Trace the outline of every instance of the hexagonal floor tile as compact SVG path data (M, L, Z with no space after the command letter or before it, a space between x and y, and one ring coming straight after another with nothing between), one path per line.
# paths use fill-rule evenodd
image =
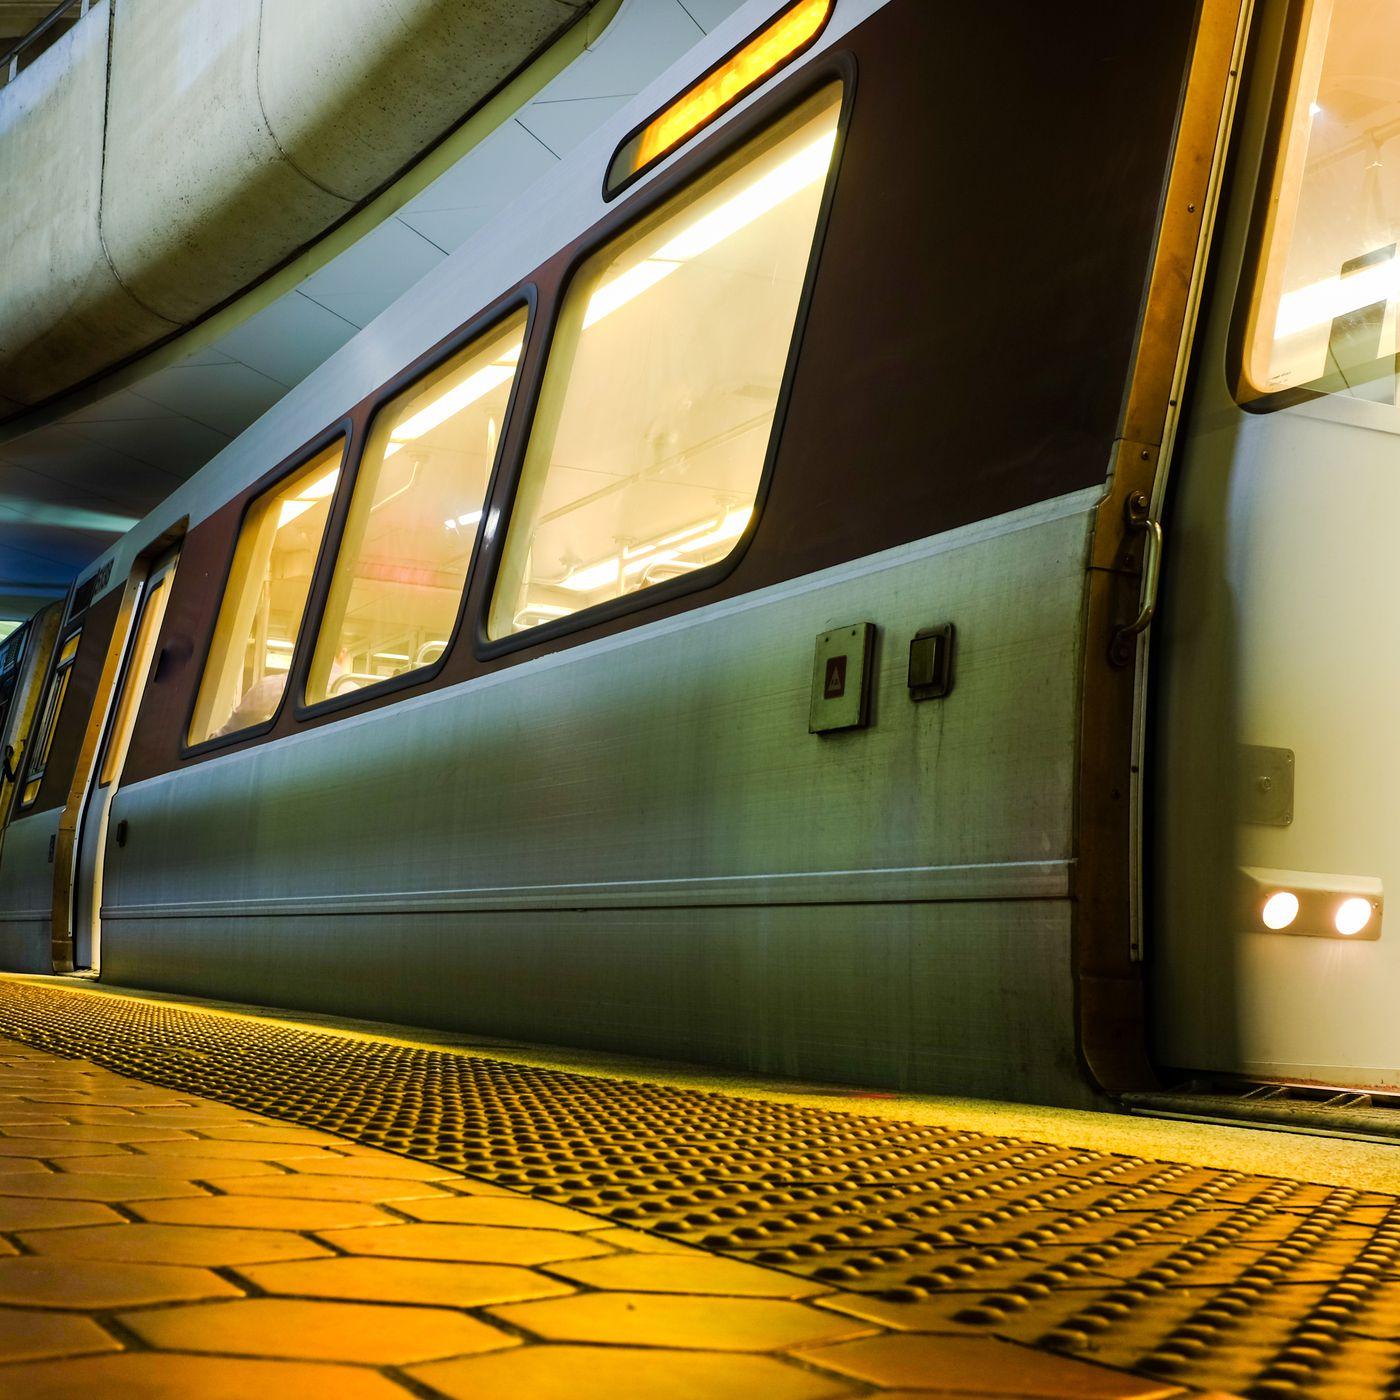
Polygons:
M1180 1393L1178 1386L1148 1380L989 1337L934 1336L907 1334L875 1337L817 1349L804 1349L800 1354L806 1361L875 1385L922 1388L935 1378L940 1388L966 1396L1004 1397L1008 1400L1155 1400Z
M169 1265L125 1263L20 1256L0 1260L0 1303L31 1307L88 1308L130 1307L155 1303L238 1296L238 1290L206 1269Z
M226 1303L123 1314L120 1321L156 1349L239 1354L286 1359L355 1362L370 1365L397 1365L518 1345L515 1338L462 1313L434 1308L270 1298L255 1298Z
M23 1400L72 1400L76 1396L101 1396L116 1400L171 1400L175 1397L196 1397L200 1400L248 1400L248 1396L294 1397L298 1400L406 1400L406 1391L386 1378L363 1367L273 1361L141 1353L127 1353L122 1355L22 1364L4 1369L4 1379Z
M137 1119L131 1124L55 1124L45 1130L43 1137L61 1140L105 1142L126 1145L166 1140L185 1140L192 1143L196 1140L176 1129L142 1125ZM19 1136L23 1134L8 1131L5 1136Z
M208 1194L192 1182L171 1178L144 1178L140 1176L85 1173L29 1172L12 1176L0 1176L0 1195L27 1198L61 1199L119 1203L143 1200Z
M574 1291L569 1285L520 1267L489 1264L466 1264L362 1258L337 1258L314 1261L245 1267L238 1272L265 1292L282 1295L392 1302L458 1307L474 1307L496 1302L553 1297Z
M304 1166L298 1161L298 1170L310 1174L341 1176L357 1176L372 1175L382 1178L423 1181L435 1181L457 1175L448 1169L386 1154L355 1154L342 1157L329 1157L310 1159Z
M40 1159L58 1156L77 1157L81 1156L108 1157L126 1153L127 1149L121 1144L97 1141L91 1142L38 1136L34 1137L18 1137L0 1137L0 1158L23 1158Z
M141 1154L158 1157L189 1155L208 1159L247 1160L273 1163L283 1161L296 1164L296 1170L304 1170L302 1163L320 1159L335 1161L345 1160L327 1146L291 1143L273 1143L200 1137L190 1142L159 1142L139 1145L135 1150Z
M313 1231L389 1225L401 1223L375 1206L357 1202L286 1199L248 1196L207 1196L194 1198L136 1203L130 1209L144 1220L161 1223L246 1228L260 1230ZM4 1229L4 1202L0 1199L0 1229Z
M38 1231L20 1237L26 1247L39 1255L63 1258L178 1264L212 1267L324 1257L331 1252L300 1235L283 1230L222 1228L195 1225L122 1223L55 1231Z
M226 1177L283 1175L284 1169L270 1162L196 1156L192 1154L161 1157L128 1153L117 1156L68 1158L52 1157L53 1164L64 1172L73 1174L92 1173L147 1177L161 1177L188 1181L205 1180L213 1176ZM201 1144L194 1142L187 1145L196 1150Z
M708 1257L708 1252L671 1237L650 1234L643 1231L623 1226L616 1226L596 1231L594 1238L631 1252L677 1254Z
M458 1400L617 1400L621 1397L682 1397L686 1400L734 1400L738 1397L761 1397L765 1400L813 1400L849 1393L845 1381L827 1380L773 1358L687 1351L556 1345L538 1345L511 1351L414 1367L410 1374Z
M445 1195L433 1183L372 1177L348 1177L294 1174L273 1177L237 1178L209 1178L209 1185L229 1194L374 1203ZM0 1178L0 1192L5 1187Z
M548 1340L731 1351L764 1351L853 1337L870 1330L867 1324L792 1302L762 1299L617 1292L591 1294L492 1308L492 1315Z
M382 1257L532 1265L609 1253L610 1246L567 1232L486 1226L422 1223L323 1233L324 1240L347 1253Z
M119 1345L111 1335L88 1318L62 1313L50 1313L0 1308L0 1361L5 1363L119 1350ZM3 1372L0 1372L0 1393L4 1392Z
M45 1169L45 1163L36 1157L13 1156L15 1157L0 1157L0 1175L24 1173L30 1173ZM104 1162L111 1159L103 1157Z
M423 1222L481 1225L580 1232L600 1230L600 1219L576 1210L529 1197L477 1196L463 1197L456 1196L407 1202L401 1208L403 1213Z
M283 1124L261 1123L239 1120L207 1127L201 1126L199 1130L203 1136L220 1141L245 1141L271 1144L343 1147L345 1140L313 1128L305 1128Z
M553 1273L597 1289L802 1299L830 1291L824 1286L796 1276L720 1256L640 1253L557 1263L550 1268Z
M11 1232L79 1226L120 1223L122 1217L104 1205L86 1201L10 1198L0 1196L0 1231Z

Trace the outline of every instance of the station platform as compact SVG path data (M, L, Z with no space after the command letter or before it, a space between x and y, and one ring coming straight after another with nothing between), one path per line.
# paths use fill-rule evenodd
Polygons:
M1391 1145L1146 1119L739 1080L684 1068L131 993L66 978L0 977L0 1397L229 1397L522 1397L812 1400L873 1395L1130 1398L1400 1396L1400 1164Z

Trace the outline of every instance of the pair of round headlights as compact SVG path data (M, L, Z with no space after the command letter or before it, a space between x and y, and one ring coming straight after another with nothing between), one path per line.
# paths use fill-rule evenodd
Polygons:
M1332 914L1333 927L1340 936L1349 937L1364 932L1375 912L1371 901L1359 896L1343 898L1336 906ZM1295 892L1280 890L1269 895L1263 905L1261 913L1262 922L1269 930L1282 931L1290 927L1299 915L1300 901Z

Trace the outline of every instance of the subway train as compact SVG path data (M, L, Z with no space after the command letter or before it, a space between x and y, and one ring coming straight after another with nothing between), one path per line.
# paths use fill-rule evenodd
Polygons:
M81 574L51 628L33 703L9 708L11 792L0 856L0 966L150 989L850 1084L1088 1106L1194 1077L1384 1093L1400 1079L1389 999L1400 973L1383 892L1400 873L1400 741L1390 708L1400 660L1385 617L1398 596L1400 187L1384 165L1400 124L1400 17L1379 0L1152 0L970 6L928 0L753 0L273 408Z

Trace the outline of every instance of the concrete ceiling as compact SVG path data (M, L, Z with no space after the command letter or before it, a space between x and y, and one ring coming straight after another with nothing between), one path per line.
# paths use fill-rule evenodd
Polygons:
M741 4L741 0L626 0L616 19L578 59L470 152L356 242L291 288L243 318L221 314L220 323L236 322L198 349L134 375L75 409L0 443L0 616L25 616L45 600L62 593L79 570L401 295ZM327 405L328 421L343 406Z

